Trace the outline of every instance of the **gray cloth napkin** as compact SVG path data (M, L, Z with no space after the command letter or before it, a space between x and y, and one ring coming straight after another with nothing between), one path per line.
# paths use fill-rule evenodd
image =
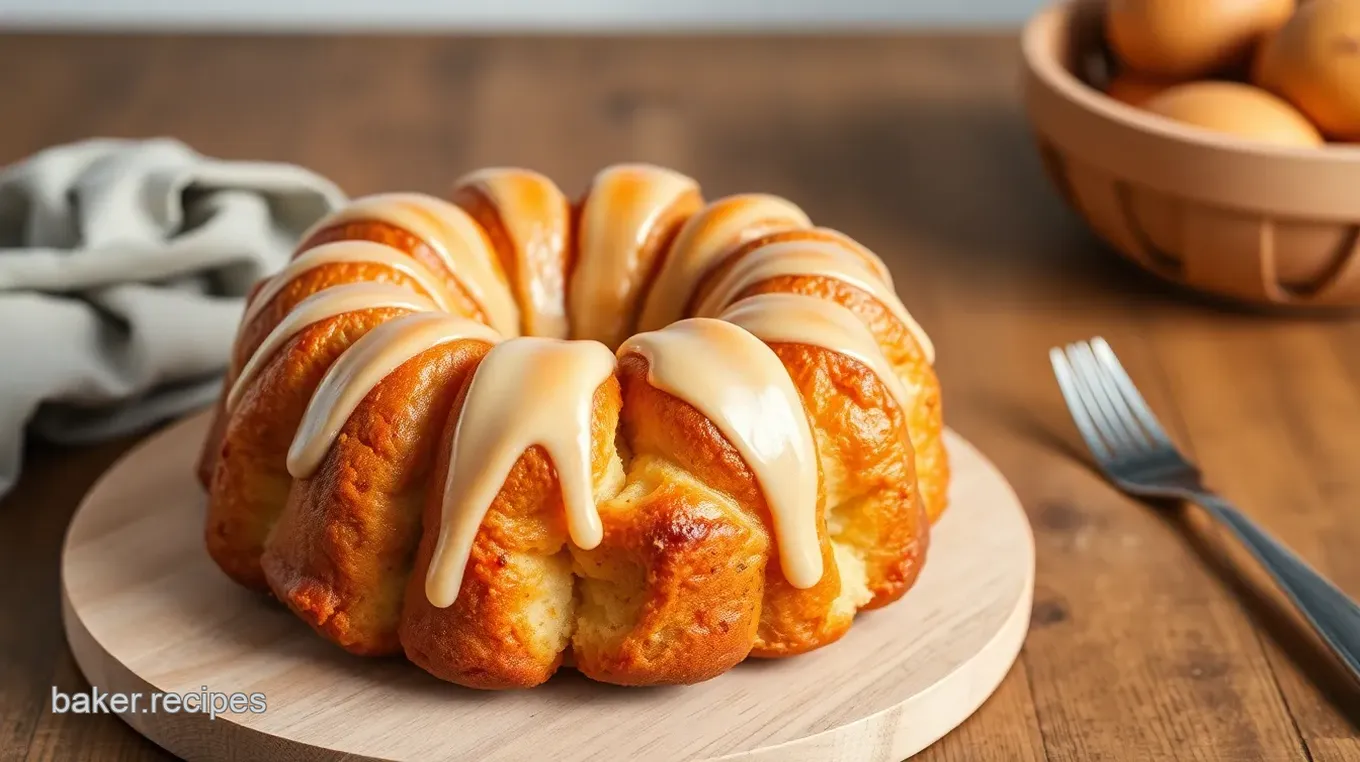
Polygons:
M128 433L210 402L216 395L248 289L258 279L280 268L306 227L345 201L342 192L324 177L291 165L214 160L172 140L133 141L101 139L51 148L0 171L0 496L17 480L26 425L38 436L64 443L86 442Z

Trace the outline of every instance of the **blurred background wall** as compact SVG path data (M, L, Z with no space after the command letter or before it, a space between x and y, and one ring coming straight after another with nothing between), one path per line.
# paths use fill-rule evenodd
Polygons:
M417 29L672 30L730 28L734 30L813 29L924 25L973 26L1009 26L1020 22L1044 4L1044 0L623 0L0 0L0 27L188 28L293 29Z

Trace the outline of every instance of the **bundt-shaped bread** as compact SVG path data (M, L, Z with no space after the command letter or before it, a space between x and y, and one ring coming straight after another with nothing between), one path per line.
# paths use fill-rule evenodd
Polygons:
M546 177L523 169L485 169L458 180L448 202L416 193L363 197L314 226L284 270L257 286L249 301L198 471L208 491L206 547L223 571L242 585L273 594L323 636L355 654L402 654L439 678L475 688L528 687L546 681L565 661L595 680L625 685L691 683L716 676L746 658L798 655L839 639L859 609L885 605L904 595L924 563L930 524L945 507L949 475L931 344L893 292L889 272L875 255L842 233L815 227L799 207L779 197L744 193L704 204L696 182L671 170L637 164L605 168L575 205Z

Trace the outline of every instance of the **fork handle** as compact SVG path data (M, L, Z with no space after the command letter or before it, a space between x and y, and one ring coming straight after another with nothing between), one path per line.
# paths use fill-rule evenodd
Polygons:
M1360 680L1360 606L1324 577L1235 507L1217 495L1199 492L1193 498L1230 530L1265 568L1298 609L1347 667L1353 678Z

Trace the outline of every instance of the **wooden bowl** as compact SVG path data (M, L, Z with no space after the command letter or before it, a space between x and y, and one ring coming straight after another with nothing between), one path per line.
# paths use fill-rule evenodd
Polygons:
M1116 101L1098 89L1111 69L1102 34L1102 4L1094 2L1064 2L1042 11L1024 29L1025 100L1046 169L1063 196L1104 240L1135 263L1162 277L1197 290L1253 304L1300 308L1360 306L1360 147L1330 145L1324 148L1288 148L1256 143L1189 127Z

